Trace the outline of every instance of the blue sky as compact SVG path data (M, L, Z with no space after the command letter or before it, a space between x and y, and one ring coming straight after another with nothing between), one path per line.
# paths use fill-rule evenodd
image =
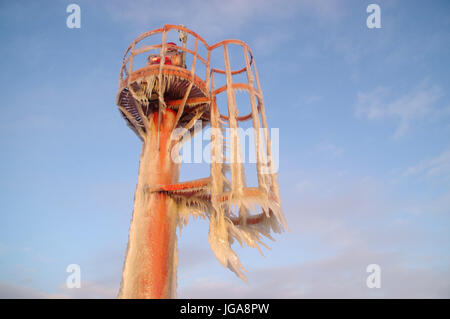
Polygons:
M291 231L278 236L263 258L256 250L236 248L247 270L248 285L242 282L217 262L207 243L208 224L204 221L192 221L179 236L178 296L183 297L255 297L286 298L333 297L450 297L450 99L447 92L450 82L448 69L450 52L450 3L446 1L236 1L127 1L107 1L75 1L81 8L81 29L68 29L66 8L70 1L16 1L0 3L1 73L2 103L0 107L0 213L0 297L31 297L92 298L115 297L119 287L137 176L140 141L126 126L115 105L121 59L130 42L140 34L168 23L185 25L200 35L210 44L229 38L241 39L251 46L257 63L266 104L269 125L280 130L280 160L279 179L284 211ZM81 265L82 289L65 289L66 266L73 263ZM380 264L382 285L378 290L366 287L367 264ZM368 29L366 7L375 2L381 7L381 29ZM186 163L182 170L182 179L204 177L205 166Z

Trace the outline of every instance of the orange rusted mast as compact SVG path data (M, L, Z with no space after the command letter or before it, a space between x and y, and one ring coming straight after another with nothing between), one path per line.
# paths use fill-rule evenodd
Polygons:
M177 243L176 228L186 224L190 214L210 219L209 243L220 263L229 268L244 280L243 268L231 247L233 240L258 248L263 236L270 238L270 231L279 232L287 227L282 213L276 173L274 167L262 93L257 72L250 49L244 42L237 40L226 40L210 46L194 32L182 26L166 25L164 27L147 32L135 39L126 51L120 73L117 105L127 124L143 142L133 211L119 297L124 298L172 298L176 296ZM172 158L175 146L194 134L194 124L200 120L203 128L208 123L211 127L211 176L193 181L178 183L180 164ZM231 134L229 163L223 163L224 146L223 129L239 129L239 123L251 119L255 130L258 187L247 187L240 152L240 137L235 133ZM249 92L251 113L239 117L236 96L237 89ZM243 49L245 66L236 70L231 70L229 48L232 44ZM211 68L211 51L224 49L225 70ZM215 97L222 93L227 93L228 115L220 114ZM179 32L183 46L167 41L169 31ZM226 85L215 89L214 74L226 75ZM142 45L143 40L161 34L161 43ZM248 83L235 83L233 77L246 72ZM188 49L186 44L187 36L194 40L194 50ZM136 56L146 56L146 64L138 66ZM207 72L200 74L196 67L201 62ZM200 45L206 50L207 57L198 54ZM262 212L255 214L249 214L257 205ZM225 174L228 169L232 172L229 179ZM191 57L187 68L187 54ZM259 131L261 127L264 132L263 137ZM182 129L181 134L175 129Z
M179 175L179 164L174 163L170 157L170 152L173 142L170 137L175 119L176 113L170 109L163 112L159 133L160 142L158 151L157 144L158 113L153 113L149 120L149 128L142 147L138 180L135 197L135 203L133 217L130 227L130 234L126 259L123 272L123 279L120 296L127 298L172 298L174 290L172 286L176 284L176 231L177 219L174 208L171 204L171 200L163 193L150 192L150 187L156 185L164 185L177 183Z

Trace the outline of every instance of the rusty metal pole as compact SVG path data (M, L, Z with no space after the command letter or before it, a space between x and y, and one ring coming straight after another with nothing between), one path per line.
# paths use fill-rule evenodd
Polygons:
M170 197L162 193L154 193L149 191L157 186L177 183L179 175L179 164L174 163L171 158L172 142L170 138L176 115L174 111L167 109L162 114L162 119L159 133L160 143L159 152L157 149L158 129L158 113L154 113L150 118L150 128L147 132L140 159L138 181L135 196L134 209L130 227L128 247L123 271L121 288L119 298L173 298L176 294L176 269L177 265L176 242L176 229L177 221L175 204Z
M274 168L263 97L257 71L250 48L242 41L233 39L225 40L210 46L194 32L181 26L166 25L162 28L149 31L136 38L126 51L120 73L117 105L127 124L143 142L133 212L119 298L176 298L177 246L176 227L186 225L190 216L203 217L210 219L208 240L219 262L245 281L244 269L230 244L235 240L253 248L267 247L262 241L263 237L270 237L270 232L281 233L287 226L282 210L276 173ZM211 134L211 171L209 177L178 183L180 164L172 159L172 150L177 143L185 142L196 134L195 124L197 120L202 120L202 129L208 122L214 130ZM223 139L223 131L230 129L237 133L241 122L252 119L256 132L255 147L257 158L258 187L246 187L239 134L232 134L229 143L231 150L229 165L225 160L227 141ZM176 46L183 56L182 65L171 59L166 63L166 33L173 29L178 30L183 47ZM239 117L235 93L240 90L248 91L250 97L251 113ZM231 68L229 46L238 45L244 50L245 67L235 70ZM146 58L159 58L158 62L135 68L134 57L156 49L160 49L159 55L153 54ZM211 52L223 46L225 70L211 68ZM225 92L229 116L220 114L217 97ZM145 38L162 33L161 44L147 46L139 43ZM226 85L215 88L215 74L223 74L226 78ZM196 63L204 63L206 70L205 78L201 79L196 71ZM195 39L193 51L186 46L187 32ZM236 82L236 75L247 73L247 83ZM192 55L190 70L186 68L184 56L188 53ZM207 50L207 59L198 54L200 44ZM173 130L179 128L186 132L181 136ZM226 176L227 166L231 168L231 179ZM259 132L260 128L264 128L264 139ZM238 206L238 217L232 210ZM265 141L266 151L262 146Z

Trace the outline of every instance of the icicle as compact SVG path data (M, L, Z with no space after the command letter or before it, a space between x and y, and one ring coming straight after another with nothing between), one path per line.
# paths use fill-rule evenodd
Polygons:
M225 267L229 268L232 271L240 278L246 282L246 279L243 272L245 270L235 252L231 249L230 242L229 229L231 222L224 216L223 212L216 212L211 215L210 219L209 240L210 246L219 262Z

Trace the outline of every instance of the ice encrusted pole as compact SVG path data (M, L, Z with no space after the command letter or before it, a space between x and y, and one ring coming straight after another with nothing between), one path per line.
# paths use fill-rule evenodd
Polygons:
M120 72L117 105L127 124L143 142L133 214L119 297L124 298L176 298L177 241L175 228L186 225L190 217L210 219L208 241L219 262L245 281L244 269L231 246L235 242L261 250L260 246L266 247L263 238L273 239L271 233L279 233L288 228L281 207L281 202L263 96L253 55L248 45L238 39L230 39L209 45L194 32L181 26L164 25L164 27L146 32L135 39L126 51ZM172 154L179 156L180 146L194 137L195 133L203 130L209 123L211 130L211 165L210 176L178 183L179 165L172 160ZM253 140L256 157L256 169L258 184L251 187L247 186L241 146L246 148L245 139L240 140L239 131L243 122L251 119L256 136ZM166 33L171 30L186 32L194 41L194 51L166 41ZM238 91L245 91L250 98L251 112L243 116L239 104L249 105L247 100L235 97ZM176 48L180 54L192 56L187 61L188 66L173 63L172 58ZM211 57L219 58L223 48L224 70L211 67ZM243 49L245 64L243 68L232 68L239 57L239 47ZM149 37L158 34L155 45L136 44ZM144 67L132 61L138 54L148 62ZM221 86L215 88L214 79L218 76L225 76L226 84L221 79ZM150 62L149 57L160 59L154 64ZM159 54L147 55L153 50L159 50ZM220 108L228 110L228 114L221 114ZM166 53L169 44L171 54ZM196 72L196 64L202 67ZM213 64L221 65L219 59ZM203 54L198 54L199 45ZM224 134L229 128L230 134Z
M159 130L159 151L157 142L158 136L158 113L153 113L149 120L149 125L144 140L141 153L137 187L135 195L133 215L130 226L128 246L125 259L119 298L172 298L176 297L177 240L176 235L177 218L176 205L170 197L163 193L151 192L152 189L158 186L176 183L179 177L179 165L171 160L171 150L173 146L171 135L177 113L167 108L162 114L162 118Z

